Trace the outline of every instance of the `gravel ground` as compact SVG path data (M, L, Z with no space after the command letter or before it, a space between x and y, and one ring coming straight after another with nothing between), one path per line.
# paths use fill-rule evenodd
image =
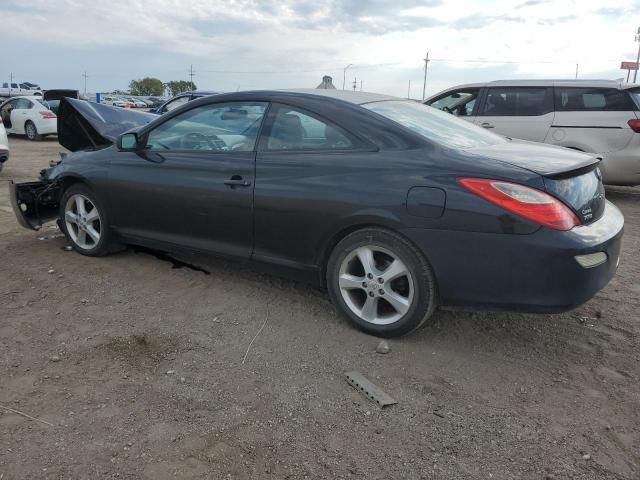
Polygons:
M0 178L0 479L144 478L148 479L297 478L437 479L640 479L640 257L640 189L609 189L606 195L624 211L627 223L621 265L615 279L588 304L562 316L441 311L420 333L388 342L392 350L384 356L374 351L379 340L351 329L336 313L324 292L225 263L202 259L190 260L208 273L173 264L148 253L128 251L105 258L87 258L65 250L59 231L49 226L37 233L20 228L10 212L7 179L31 180L61 149L54 138L36 144L12 137L12 156ZM346 383L343 373L356 369L393 396L399 403L380 411ZM9 408L41 420L25 418Z

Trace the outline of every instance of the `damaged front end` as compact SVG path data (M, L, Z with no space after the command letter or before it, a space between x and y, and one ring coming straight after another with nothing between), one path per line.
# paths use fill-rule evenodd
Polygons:
M29 229L38 230L45 223L59 217L61 199L66 187L76 180L81 180L86 177L87 172L96 172L97 166L92 159L97 152L113 145L120 134L144 125L157 118L157 116L88 102L70 98L62 98L58 110L58 142L74 154L61 154L61 160L49 163L51 168L43 170L38 181L19 183L10 182L10 197L13 210L20 225Z
M50 181L46 177L46 170L41 176L42 180L33 182L15 183L11 180L10 187L10 197L13 210L16 217L20 225L26 228L34 230L39 230L44 223L56 219L59 215L60 200L62 193L62 186L60 181L56 179Z

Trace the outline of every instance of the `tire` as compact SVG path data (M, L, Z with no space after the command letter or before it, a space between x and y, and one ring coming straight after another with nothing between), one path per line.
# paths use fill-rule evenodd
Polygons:
M106 209L102 205L90 189L84 185L75 184L65 191L60 202L60 213L59 223L69 243L75 251L83 255L95 257L105 255L110 252L111 236ZM84 204L84 213L83 215L80 203Z
M42 135L38 134L37 128L33 122L29 120L25 124L25 134L29 140L33 141L37 141L42 139Z
M412 243L393 231L377 228L366 228L350 234L340 241L332 252L327 265L327 285L331 300L341 314L355 327L367 333L381 337L395 337L407 334L424 325L437 307L437 288L434 274L426 258ZM374 266L365 269L365 263Z

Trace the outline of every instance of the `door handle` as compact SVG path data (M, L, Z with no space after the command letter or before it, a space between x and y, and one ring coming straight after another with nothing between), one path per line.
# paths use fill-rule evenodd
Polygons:
M238 186L243 187L247 187L251 185L251 182L243 179L242 177L238 175L234 175L229 179L224 181L224 184L233 187Z
M482 127L488 129L496 128L494 126L487 122L485 122L481 124Z

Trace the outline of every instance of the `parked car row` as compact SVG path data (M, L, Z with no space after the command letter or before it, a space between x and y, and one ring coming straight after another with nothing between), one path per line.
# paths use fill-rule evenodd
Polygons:
M458 86L439 93L426 100L426 104L454 115L504 136L530 141L545 143L597 154L602 157L601 168L605 183L620 185L640 185L640 86L610 81L575 80L567 81L532 81L499 81Z
M144 97L118 96L107 95L107 96L102 97L100 103L112 106L127 108L155 108L159 103L159 99L155 97L143 98Z

